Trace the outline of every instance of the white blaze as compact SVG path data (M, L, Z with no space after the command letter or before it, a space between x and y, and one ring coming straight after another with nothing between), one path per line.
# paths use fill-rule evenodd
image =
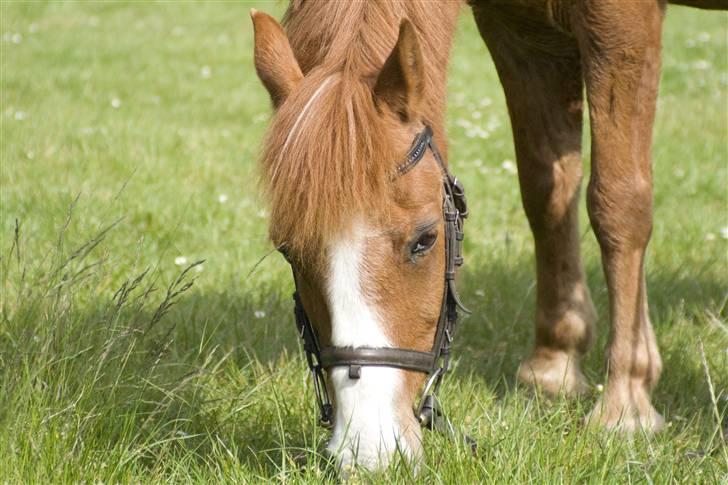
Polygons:
M403 372L397 369L384 367L362 367L360 379L350 379L348 367L337 367L330 370L329 374L336 400L334 431L327 449L339 458L342 469L355 463L371 469L385 467L398 448L407 455L412 454L402 436L398 418L397 400L401 393L403 381ZM367 347L394 347L384 330L382 320L375 306L367 300L362 284L364 277L362 257L366 244L366 230L358 226L349 237L338 241L330 247L330 270L327 285L327 295L331 318L332 346Z

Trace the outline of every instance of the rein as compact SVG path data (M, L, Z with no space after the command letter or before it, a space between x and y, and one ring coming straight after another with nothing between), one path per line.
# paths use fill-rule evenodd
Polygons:
M429 148L441 170L444 190L443 205L443 215L445 222L445 282L441 308L432 348L429 352L398 348L344 347L321 347L314 329L304 309L299 295L295 272L293 276L296 290L293 296L295 304L294 312L296 324L313 378L315 395L320 412L320 424L327 428L333 425L333 408L326 384L324 372L334 367L348 366L350 379L360 379L361 367L376 366L396 368L423 373L429 376L424 387L420 401L415 411L415 416L422 427L432 430L447 431L452 437L457 435L451 423L443 414L436 394L449 367L451 348L458 317L458 309L470 313L462 304L455 287L455 273L457 268L463 264L462 250L463 232L463 223L468 214L467 204L463 187L457 178L448 171L434 142L432 129L427 124L423 131L417 134L402 164L397 167L396 176L401 176L414 169ZM466 436L466 441L475 452L475 442Z

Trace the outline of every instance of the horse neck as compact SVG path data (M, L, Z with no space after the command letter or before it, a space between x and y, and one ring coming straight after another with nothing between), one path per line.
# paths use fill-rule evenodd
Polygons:
M377 1L351 2L336 2L292 0L283 19L292 48L304 74L320 67L333 70L351 69L362 77L375 79L396 42L400 23L403 18L408 18L415 26L425 63L426 83L426 100L422 117L433 126L436 141L446 156L446 143L443 124L446 105L447 69L453 35L460 6L459 2L381 2Z

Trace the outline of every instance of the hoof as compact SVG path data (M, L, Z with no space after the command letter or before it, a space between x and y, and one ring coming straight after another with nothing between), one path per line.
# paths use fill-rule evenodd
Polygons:
M640 430L650 434L660 432L665 426L665 420L652 405L646 391L640 390L632 395L626 395L622 393L618 396L612 396L608 393L597 402L594 408L585 419L587 426L597 426L609 430L616 430L629 435Z
M518 379L522 382L538 389L553 397L561 394L570 396L583 394L588 390L588 386L579 366L577 358L562 351L555 351L540 349L536 349L531 357L520 365L518 372Z

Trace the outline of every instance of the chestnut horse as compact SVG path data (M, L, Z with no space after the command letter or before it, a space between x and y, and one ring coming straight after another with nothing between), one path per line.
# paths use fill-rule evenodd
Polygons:
M261 156L271 206L270 235L276 247L284 246L295 272L300 299L323 345L346 347L389 347L426 351L432 346L442 302L445 259L442 171L430 152L405 176L392 177L416 135L429 125L446 161L447 155L444 125L448 58L460 2L292 0L283 20L286 31L269 15L253 11L256 71L270 95L276 111ZM589 216L600 247L610 302L611 335L607 353L608 385L586 421L613 429L659 431L664 421L649 399L663 367L648 313L644 258L652 227L651 139L658 85L664 0L472 0L471 5L478 28L494 60L505 94L513 130L522 200L535 241L537 292L535 347L519 368L518 377L550 394L584 392L587 387L578 362L592 344L596 317L580 258L577 209L582 172L581 147L584 86L588 103L592 145L592 173L586 198ZM411 408L423 382L423 374L391 367L365 367L354 380L340 367L330 370L328 377L334 405L333 432L328 448L342 466L357 463L373 470L385 466L396 452L415 459L421 455L421 433ZM725 7L725 0L682 0L699 7Z

